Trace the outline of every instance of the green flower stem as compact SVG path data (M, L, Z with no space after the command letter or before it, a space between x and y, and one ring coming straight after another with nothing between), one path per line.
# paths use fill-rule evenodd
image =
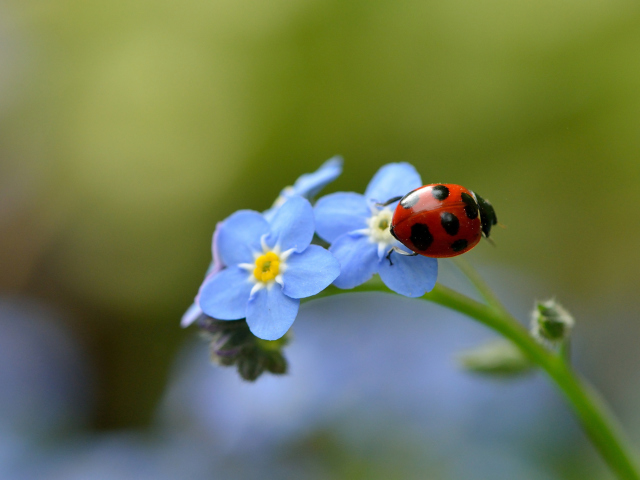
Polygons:
M595 390L572 369L564 360L562 356L548 350L538 343L523 326L502 307L495 304L497 300L491 291L491 305L485 305L438 283L432 291L424 295L422 299L428 300L469 316L499 333L516 344L532 361L546 371L564 394L578 416L588 436L612 469L620 479L631 480L640 480L635 458L624 437L612 413ZM323 292L320 296L328 296L343 293L376 291L381 292L391 292L378 280L373 280L361 286L347 291L331 287ZM474 285L483 284L481 293L486 299L489 289L476 274L471 280Z

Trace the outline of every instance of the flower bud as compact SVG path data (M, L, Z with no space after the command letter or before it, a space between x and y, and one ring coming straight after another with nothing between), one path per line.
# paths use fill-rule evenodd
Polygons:
M553 299L542 302L537 302L535 308L532 313L531 329L532 335L541 342L554 346L560 344L569 337L574 324L574 320L570 313Z
M475 373L486 375L506 377L520 375L528 372L533 368L533 364L523 353L520 348L508 340L502 339L498 339L470 350L464 352L458 356L458 362L465 370Z
M251 333L245 320L224 321L201 315L198 319L198 323L203 335L210 343L210 353L211 361L221 366L236 366L239 374L244 380L254 381L265 371L275 374L284 374L287 370L287 361L282 352L283 347L287 345L289 338L289 334L275 341L262 340Z

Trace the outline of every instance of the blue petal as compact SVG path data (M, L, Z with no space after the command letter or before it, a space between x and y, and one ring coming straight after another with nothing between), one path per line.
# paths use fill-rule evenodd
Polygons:
M391 256L392 266L386 258L381 261L379 268L379 274L385 285L395 292L410 297L419 297L432 290L436 283L438 271L438 264L437 259L421 256L404 256L394 252Z
M183 328L187 327L197 320L203 313L199 306L194 302L189 308L182 317L181 321L181 325Z
M190 325L198 319L203 313L199 306L199 300L200 292L199 292L194 302L184 314L181 319L181 326L184 328ZM206 272L203 284L207 282L212 276L222 269L219 259L217 259L216 246L216 234L214 234L214 261L211 262ZM216 228L216 233L218 232L218 228ZM219 222L218 227L221 225Z
M368 200L373 200L377 202L383 203L394 197L402 196L423 185L420 176L414 167L407 163L392 163L381 167L372 179L366 189L365 196Z
M249 210L241 210L233 214L224 221L218 230L216 237L216 246L221 260L224 265L229 266L236 265L240 263L254 263L253 252L262 252L261 243L261 236L269 232L269 224L260 213Z
M300 300L290 298L283 293L282 289L278 284L274 284L271 288L264 288L255 293L248 302L246 320L252 333L258 337L267 340L275 340L283 336L294 322L299 308Z
M246 317L247 304L253 284L249 279L251 274L240 267L233 266L225 269L212 277L201 286L199 297L199 304L204 313L214 318L222 320L232 320L241 319Z
M334 282L337 287L345 289L353 288L367 281L378 270L377 243L371 242L368 236L357 234L346 234L337 238L328 250L340 261L341 273Z
M272 220L279 207L280 206L275 206L274 202L274 206L266 210L262 213L264 218L269 222Z
M366 220L371 216L371 211L364 196L360 194L348 192L338 192L323 197L319 199L314 208L316 224L316 230L319 236L326 241L331 243L340 236L346 233L363 228L367 228Z
M309 245L313 237L315 227L313 210L308 200L301 197L296 196L291 198L278 209L270 223L271 232L267 238L267 244L272 247L278 244L283 251L293 248L298 252L305 250Z
M264 217L270 222L279 208L291 197L298 195L311 200L316 195L329 183L336 179L342 172L342 168L343 160L341 156L334 156L323 164L317 171L308 174L304 174L297 179L294 185L284 188L271 207L263 213Z
M223 222L218 222L214 231L212 242L212 261L207 272L205 276L207 276L212 273L214 273L222 269L224 266L220 258L218 242L220 232Z
M304 174L297 179L293 186L293 193L311 199L316 195L329 183L336 179L342 173L343 159L341 156L334 156L325 162L314 173Z
M292 254L286 262L287 267L283 277L284 286L283 291L287 296L298 299L308 297L316 294L322 291L336 279L340 273L340 264L336 258L328 251L321 247L316 245L310 245L304 252Z

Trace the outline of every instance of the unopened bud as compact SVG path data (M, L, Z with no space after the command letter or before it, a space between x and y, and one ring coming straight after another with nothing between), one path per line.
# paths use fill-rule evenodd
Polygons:
M254 381L264 372L265 368L265 363L263 358L257 355L248 355L240 358L237 364L238 372L244 380L250 381Z
M284 356L279 352L272 352L267 358L265 366L266 370L274 374L285 374L287 371L288 365L286 360Z
M534 311L532 312L531 331L533 336L543 343L554 345L558 345L568 338L574 325L574 320L570 313L553 299L542 302L537 302Z
M247 381L253 381L266 371L275 374L284 374L287 370L287 361L281 350L288 344L290 333L275 341L266 341L254 336L250 331L245 320L222 321L203 315L197 319L203 336L210 342L210 354L212 362L222 366L236 366L240 376Z
M463 368L471 372L485 375L505 377L520 375L528 372L533 368L533 364L523 353L520 348L508 340L503 339L499 339L486 344L464 352L458 356L458 361Z

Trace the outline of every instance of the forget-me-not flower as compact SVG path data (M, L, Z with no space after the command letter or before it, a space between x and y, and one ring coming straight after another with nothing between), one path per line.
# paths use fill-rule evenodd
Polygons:
M217 247L221 261L226 267L206 280L200 289L199 305L205 314L220 320L233 320L245 318L252 333L258 337L267 340L275 340L283 336L295 320L301 299L317 294L333 282L340 273L340 265L334 256L322 247L310 244L314 233L315 226L313 209L307 199L295 195L285 202L275 213L269 221L260 213L248 210L238 211L222 222L217 237Z
M334 283L337 287L345 289L353 288L367 281L373 274L378 273L385 284L392 290L400 294L411 297L417 297L432 289L436 283L438 267L437 260L419 255L411 257L393 253L393 264L385 257L392 247L402 245L390 234L389 227L398 201L384 207L378 204L403 195L423 185L421 179L414 167L407 163L394 163L383 166L375 175L368 185L364 195L348 192L340 192L328 195L319 199L315 206L316 226L317 234L331 244L330 250L340 262L341 273Z
M311 200L328 184L337 178L342 172L343 158L337 155L324 162L315 172L301 175L292 186L288 186L283 189L271 208L263 212L266 219L270 220L278 209L281 206L290 198L297 195Z
M297 195L308 199L312 199L316 195L329 183L336 179L342 173L343 159L340 155L336 155L323 163L315 172L304 174L299 177L292 186L288 186L283 189L271 208L262 213L269 222L272 219L278 209L290 198ZM217 252L217 233L221 223L218 223L213 238L212 246L213 254L213 259L205 275L205 279L203 284L207 282L209 278L224 268ZM188 327L204 314L199 305L199 299L200 293L198 293L194 302L185 313L181 320L181 327Z

